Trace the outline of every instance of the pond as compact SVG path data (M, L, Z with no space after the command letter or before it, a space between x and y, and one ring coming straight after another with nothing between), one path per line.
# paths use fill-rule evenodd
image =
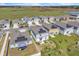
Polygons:
M79 11L67 11L66 14L79 14Z

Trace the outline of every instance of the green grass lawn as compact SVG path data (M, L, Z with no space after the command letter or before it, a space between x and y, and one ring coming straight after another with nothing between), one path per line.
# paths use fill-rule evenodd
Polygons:
M8 8L3 7L5 8L0 8L0 19L3 19L8 18L12 20L13 19L20 18L26 16L30 17L33 16L52 16L65 15L66 13L65 12L60 10L61 11L56 10L58 11L52 9L51 11L43 10L45 11L40 11L40 8L35 8L35 9L30 7L29 9L28 7L22 8L10 8L6 7Z
M47 55L53 56L51 55L57 56L61 56L59 55L64 56L70 55L70 56L74 55L72 56L79 55L79 48L76 43L78 40L79 42L79 36L78 36L74 34L71 35L73 36L67 36L59 34L60 35L58 35L54 38L50 37L47 41L50 42L54 42L56 46L57 47L53 47L52 44L53 43L47 44L47 42L44 43L46 44L43 44L42 51L41 50L42 55L46 56ZM51 49L50 47L51 45Z

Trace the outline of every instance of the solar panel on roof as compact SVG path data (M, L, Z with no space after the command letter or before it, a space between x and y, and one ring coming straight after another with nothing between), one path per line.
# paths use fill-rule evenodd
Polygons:
M17 37L17 40L15 40L15 43L23 41L26 41L28 39L23 36L21 37Z
M51 28L57 28L57 26L56 25L52 25Z
M60 27L61 30L64 30L64 28Z
M67 24L66 25L67 28L72 27L71 25Z
M74 29L77 29L77 27L74 27Z
M39 33L45 33L46 31L42 29L41 30L40 28Z
M70 14L72 15L70 16L76 16L77 18L77 15Z

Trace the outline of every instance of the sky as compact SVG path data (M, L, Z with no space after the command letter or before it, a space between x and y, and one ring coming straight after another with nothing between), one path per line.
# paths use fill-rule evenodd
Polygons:
M75 5L79 5L79 0L0 0L0 6L64 6Z
M0 0L0 3L78 3L79 1L79 0Z
M0 6L67 6L74 5L79 6L79 3L0 3Z

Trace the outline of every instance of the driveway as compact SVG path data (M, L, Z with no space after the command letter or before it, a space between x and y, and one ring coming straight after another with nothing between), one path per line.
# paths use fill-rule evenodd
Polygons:
M8 38L9 34L9 32L6 32L5 40L4 41L1 51L0 55L3 56L4 54L5 49Z
M32 40L38 52L40 52L40 48L39 48L33 38Z

